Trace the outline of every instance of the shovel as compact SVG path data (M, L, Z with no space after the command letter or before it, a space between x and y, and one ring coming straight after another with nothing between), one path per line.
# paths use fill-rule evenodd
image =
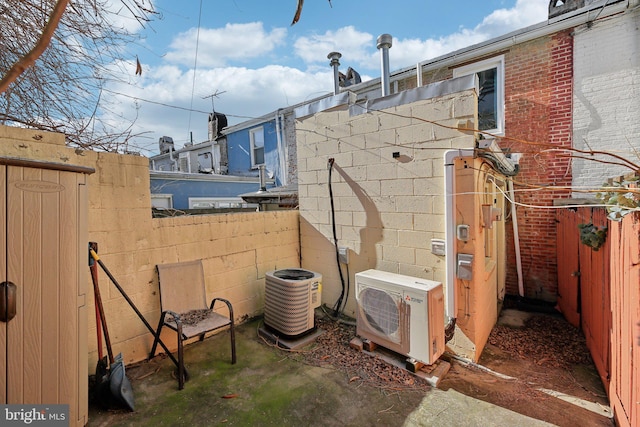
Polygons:
M89 242L89 262L94 290L94 295L96 307L97 332L98 336L99 358L95 373L96 381L95 395L97 399L103 406L108 407L113 403L123 406L134 412L134 403L132 387L129 380L126 376L122 353L119 354L114 358L113 354L98 282L97 266L93 255L97 250L97 242ZM107 369L107 357L102 358L102 346L100 325L104 333L110 365Z

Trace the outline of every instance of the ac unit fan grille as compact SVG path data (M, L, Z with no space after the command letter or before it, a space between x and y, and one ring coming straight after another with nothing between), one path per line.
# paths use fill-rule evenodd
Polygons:
M390 337L395 335L400 330L400 324L399 309L396 301L385 291L373 288L364 288L359 296L360 300L360 305L365 315L368 324L373 328L384 335Z

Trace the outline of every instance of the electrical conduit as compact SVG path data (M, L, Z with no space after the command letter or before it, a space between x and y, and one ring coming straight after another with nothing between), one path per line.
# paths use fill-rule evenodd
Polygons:
M456 253L455 249L456 229L456 223L455 214L456 210L455 193L455 168L454 162L456 158L470 157L474 156L475 150L471 148L467 149L447 150L444 155L445 183L445 231L446 287L446 298L445 313L448 323L447 328L455 322L456 314Z

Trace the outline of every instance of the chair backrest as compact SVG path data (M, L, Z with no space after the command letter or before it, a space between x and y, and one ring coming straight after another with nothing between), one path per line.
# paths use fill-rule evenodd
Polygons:
M207 306L205 290L204 273L201 259L194 261L157 265L159 280L161 307L162 311L169 310L179 313L184 313L192 310L208 308Z

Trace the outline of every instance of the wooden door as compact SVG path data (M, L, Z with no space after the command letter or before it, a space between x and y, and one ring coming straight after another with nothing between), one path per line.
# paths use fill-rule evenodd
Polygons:
M557 211L557 257L558 279L558 307L568 322L576 327L580 327L581 322L579 305L580 303L580 277L579 250L580 240L578 230L578 215L576 210L568 209L561 209Z
M16 316L0 326L0 375L5 377L5 387L0 396L5 403L26 404L69 404L70 425L85 425L87 421L87 329L85 292L87 255L86 218L86 178L84 174L50 167L46 168L4 165L0 171L1 178L2 204L0 242L5 253L0 262L2 281L10 281L16 285Z

